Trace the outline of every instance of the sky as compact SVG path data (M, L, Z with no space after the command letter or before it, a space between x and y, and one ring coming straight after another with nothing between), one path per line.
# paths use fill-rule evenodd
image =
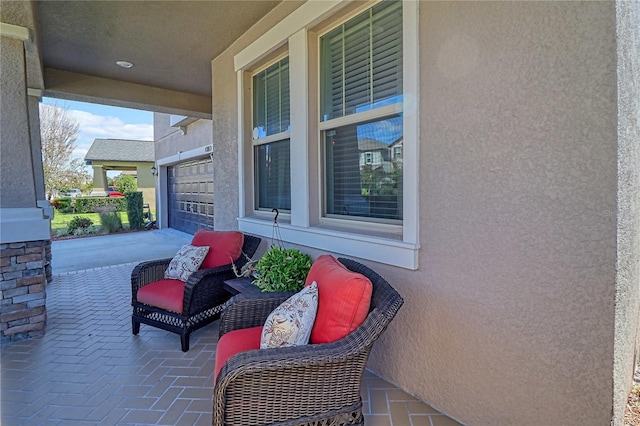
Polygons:
M76 142L76 148L73 152L73 157L83 159L95 138L113 139L153 140L153 112L94 104L56 99L44 97L42 103L68 109L68 114L79 123L79 133ZM108 176L116 175L120 172L108 172ZM87 172L92 175L92 169L89 165Z

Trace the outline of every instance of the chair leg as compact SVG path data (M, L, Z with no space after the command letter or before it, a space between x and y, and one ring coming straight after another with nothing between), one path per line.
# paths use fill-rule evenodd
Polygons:
M140 330L140 322L138 322L133 316L132 318L132 334L134 335L138 335Z
M187 352L189 349L190 332L184 332L180 335L181 341L181 348L183 352Z

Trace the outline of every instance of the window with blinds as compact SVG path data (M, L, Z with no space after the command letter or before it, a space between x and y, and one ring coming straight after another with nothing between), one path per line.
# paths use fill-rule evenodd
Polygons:
M382 2L338 27L321 37L321 121L327 120L364 111L397 102L402 101L402 1L387 1Z
M279 61L253 76L253 135L255 175L255 207L259 210L270 210L274 208L287 211L291 209L290 164L290 142L289 138L290 122L289 57Z
M290 168L289 139L286 140L259 145L255 147L257 205L258 209L271 209L276 208L280 210L290 210L291 206L290 185Z
M403 217L402 208L403 178L402 145L402 1L383 1L320 37L321 59L320 81L321 107L320 128L323 132L325 168L325 216L329 217L366 219L380 222L401 223Z
M290 126L289 69L289 58L287 57L269 67L257 74L253 76L253 117L254 139L262 138L289 130Z

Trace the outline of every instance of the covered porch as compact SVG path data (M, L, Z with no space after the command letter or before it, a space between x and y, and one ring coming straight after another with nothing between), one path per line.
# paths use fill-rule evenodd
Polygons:
M204 403L179 401L208 391L204 366L216 343L205 331L193 335L200 358L167 353L174 341L146 329L138 339L128 334L129 316L91 300L104 289L81 293L102 271L45 279L50 232L41 161L38 103L42 96L151 110L164 117L154 125L159 203L201 187L205 198L180 202L189 213L205 211L214 230L234 229L267 238L272 235L271 204L283 202L282 240L315 256L328 252L359 259L392 282L407 303L371 354L368 365L382 377L466 425L621 424L639 350L640 243L640 2L597 2L274 1L128 2L2 1L0 31L2 47L0 137L0 242L5 250L30 250L2 258L3 314L25 305L27 322L10 330L3 321L3 415L20 424L36 412L65 423L77 412L78 421L137 422L136 410L149 410L161 421L159 398L179 383L169 396L192 421L206 420ZM377 399L377 380L368 375L369 424L375 422L378 407L388 407L380 418L390 423L397 408L406 423L447 421L443 416L410 412L411 399ZM342 94L365 86L375 59L380 59L382 86L392 91L391 98L356 97L349 113ZM272 99L278 99L278 132L262 136L256 107ZM384 152L355 142L374 124L401 133L384 139L390 149ZM272 199L264 173L276 147L283 155ZM202 165L211 180L196 182L197 172L183 186L172 170ZM273 69L278 90L263 99L251 95ZM83 392L116 394L108 408ZM186 368L205 389L183 382L179 368ZM163 391L140 377L157 370ZM364 173L386 175L375 185L365 185ZM108 383L105 391L86 369L95 369ZM126 266L106 271L126 281ZM332 53L322 59L321 46L337 47ZM125 309L128 296L120 294L118 305ZM27 284L34 294L19 294ZM328 170L342 163L341 174ZM338 112L323 110L334 102ZM392 3L395 15L382 10Z
M1 423L8 425L31 424L87 424L110 425L146 424L169 425L211 425L214 357L218 338L217 322L195 332L192 336L190 351L179 351L179 341L175 334L143 325L138 336L131 335L130 274L136 263L129 263L55 274L47 289L47 331L44 337L11 343L2 348L1 377ZM362 395L366 424L374 426L454 426L458 423L369 371L363 380Z

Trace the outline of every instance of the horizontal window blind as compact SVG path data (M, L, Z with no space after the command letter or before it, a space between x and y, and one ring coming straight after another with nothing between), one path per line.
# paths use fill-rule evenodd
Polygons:
M290 141L287 139L282 141L259 145L255 147L256 207L259 209L266 209L270 210L276 208L283 210L290 210L291 206L290 154Z
M402 95L402 1L388 0L382 2L338 27L321 37L321 120L323 121L367 110L393 102L400 102Z
M265 69L253 77L253 126L255 130L254 139L262 138L271 135L283 132L288 130L290 125L289 65L289 58L287 57Z
M326 172L326 214L331 215L367 217L381 219L402 220L402 172L402 117L397 115L386 119L340 127L325 131Z

